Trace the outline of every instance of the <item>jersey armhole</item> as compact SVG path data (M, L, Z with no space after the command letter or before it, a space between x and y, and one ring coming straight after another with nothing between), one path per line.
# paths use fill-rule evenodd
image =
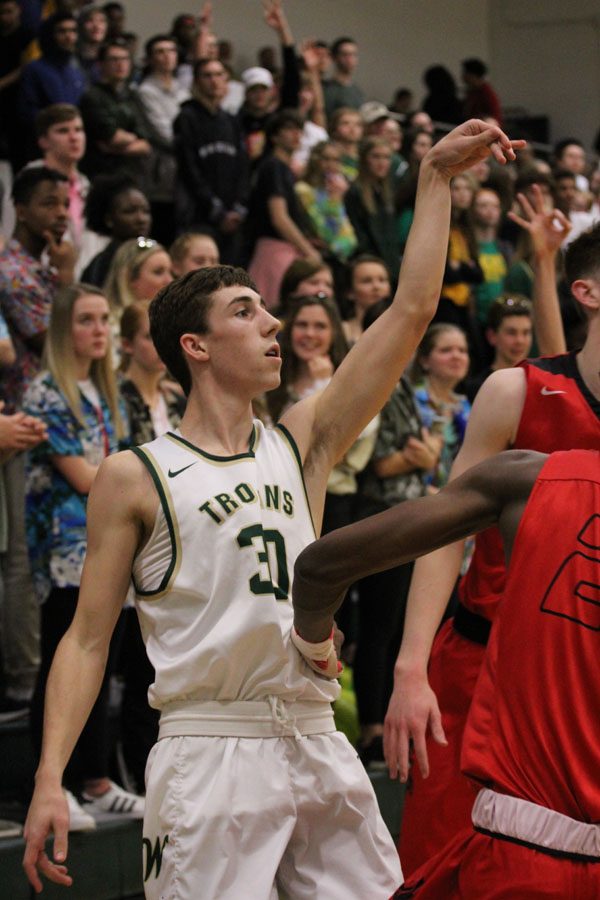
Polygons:
M297 465L303 488L304 494L313 532L316 541L318 537L315 527L304 476L303 465L299 449L293 436L285 426L279 423L275 426L274 430L279 432L283 438L286 445L290 451Z
M137 456L147 469L151 477L158 495L164 517L167 525L171 549L171 558L168 566L157 588L145 591L139 588L132 573L132 581L136 594L141 597L157 599L169 589L174 580L181 563L181 552L178 528L168 489L164 482L160 468L149 451L140 447L134 447L130 450ZM149 545L147 543L142 552L146 551Z

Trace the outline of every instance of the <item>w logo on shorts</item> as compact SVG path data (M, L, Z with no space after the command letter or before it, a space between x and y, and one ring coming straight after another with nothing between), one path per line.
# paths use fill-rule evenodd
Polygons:
M143 837L144 874L144 883L152 876L158 878L161 868L164 849L169 840L169 836L166 834L161 843L161 838L157 836L153 845L149 838Z

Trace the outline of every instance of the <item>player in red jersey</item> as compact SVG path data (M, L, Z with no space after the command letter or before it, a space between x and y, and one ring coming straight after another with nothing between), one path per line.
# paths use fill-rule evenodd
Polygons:
M470 712L463 745L462 768L479 790L472 811L473 825L464 827L437 856L412 875L397 895L422 900L498 900L502 898L529 898L595 900L600 894L600 748L596 735L600 708L600 685L596 676L600 614L600 451L574 450L549 456L529 451L509 451L479 464L445 487L439 495L410 502L329 535L307 548L297 560L294 584L295 629L307 640L317 642L325 635L346 588L355 579L403 562L444 543L498 521L510 561L504 594ZM406 747L393 736L386 741L386 759L391 769L406 766Z
M459 588L460 605L456 615L436 633L462 562L462 543L445 548L417 562L408 601L403 641L395 669L395 684L386 719L384 738L402 744L401 765L390 774L408 780L408 745L412 739L418 767L412 766L410 787L406 794L399 850L406 876L441 849L468 822L475 793L460 771L460 750L464 728L490 629L505 583L504 557L496 528L478 535L473 561ZM452 478L491 455L512 447L549 452L563 449L600 447L600 379L598 361L600 353L600 226L571 243L566 259L566 272L574 296L588 319L588 336L580 352L525 362L518 367L492 373L476 397L463 445L453 467ZM544 213L539 192L534 208L521 196L529 221L519 220L532 234L537 256L538 301L545 300L546 310L538 314L537 327L544 325L544 345L556 344L558 306L555 283L555 257L560 240L553 213Z

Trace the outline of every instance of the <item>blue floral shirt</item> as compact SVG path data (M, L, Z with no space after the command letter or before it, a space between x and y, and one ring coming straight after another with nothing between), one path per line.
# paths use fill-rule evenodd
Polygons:
M108 406L102 397L100 410L81 392L81 402L85 428L81 425L73 415L50 373L43 372L33 380L25 395L24 406L26 412L43 420L48 428L48 440L31 451L28 457L26 476L26 533L34 586L39 601L44 602L53 587L79 587L86 547L86 514L87 496L74 490L52 463L51 456L81 456L92 465L99 465L104 457L120 449ZM122 409L123 422L127 417Z
M442 450L436 468L426 473L426 480L427 484L437 488L443 487L447 482L452 464L462 444L471 407L466 395L455 394L451 403L436 403L430 395L426 385L422 384L414 389L414 395L417 407L423 426L433 434L441 434L443 438Z

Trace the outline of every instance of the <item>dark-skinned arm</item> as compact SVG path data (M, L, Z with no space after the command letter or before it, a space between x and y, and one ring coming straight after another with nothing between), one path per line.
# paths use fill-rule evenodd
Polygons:
M508 505L526 499L546 456L528 451L506 451L477 465L449 484L439 494L402 503L384 512L328 534L305 549L296 560L293 587L294 627L304 640L317 643L327 639L332 630L334 613L339 609L348 587L359 579L401 564L488 527L498 521Z

